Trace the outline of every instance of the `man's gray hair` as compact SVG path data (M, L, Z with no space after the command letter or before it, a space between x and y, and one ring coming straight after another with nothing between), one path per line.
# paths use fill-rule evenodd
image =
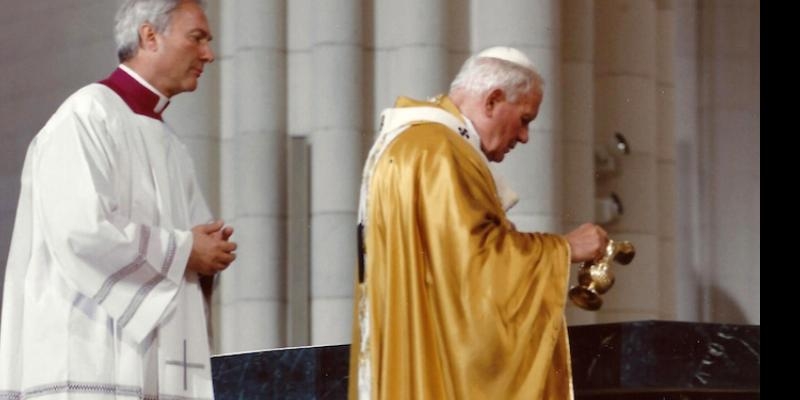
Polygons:
M120 62L127 61L137 53L139 46L139 28L146 23L151 24L157 32L164 33L169 26L171 14L182 2L189 1L198 4L201 8L206 9L206 0L126 0L118 10L115 18L114 37L117 48L117 54Z
M450 86L451 93L457 90L463 90L474 94L481 95L498 88L504 91L510 102L515 102L520 95L528 92L536 85L541 91L544 85L544 81L534 67L530 60L520 51L509 47L492 47L472 56L463 64Z

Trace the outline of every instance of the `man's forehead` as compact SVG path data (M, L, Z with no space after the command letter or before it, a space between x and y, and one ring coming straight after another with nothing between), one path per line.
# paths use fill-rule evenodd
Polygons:
M181 25L189 31L197 31L209 37L212 37L211 31L209 25L205 12L198 4L188 1L183 2L171 12L171 21L170 25Z
M205 11L199 4L189 1L184 1L174 8L171 12L170 18L174 20L176 19L180 19L189 21L190 20L207 25L208 22Z

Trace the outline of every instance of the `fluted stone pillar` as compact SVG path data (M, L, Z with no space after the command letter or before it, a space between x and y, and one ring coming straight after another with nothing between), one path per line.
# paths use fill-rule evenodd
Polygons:
M562 182L561 102L560 7L560 2L552 0L541 0L533 1L521 0L505 1L500 7L496 1L484 0L474 0L471 11L473 27L471 31L473 52L495 45L509 45L522 51L530 58L545 80L544 97L537 119L530 125L530 138L528 144L519 146L507 155L501 164L493 164L520 196L520 201L509 213L510 218L520 230L560 232L562 228L561 218Z
M563 93L561 119L563 123L564 169L564 188L563 209L564 231L567 232L586 222L593 222L595 217L594 208L595 186L594 169L594 67L594 7L593 0L568 0L562 3L562 64L563 82L560 89ZM595 314L578 308L572 302L568 302L566 312L569 325L580 324L590 324L595 322ZM571 272L571 286L577 284L576 266Z
M710 273L704 289L709 308L703 319L732 323L760 323L760 58L760 2L756 0L740 0L730 1L708 0L700 3L703 30L701 34L701 50L705 56L701 61L701 124L703 156L700 173L704 190L701 194L706 218L703 228L708 262L704 266Z
M658 213L659 179L657 159L656 33L657 20L655 0L609 0L595 3L595 131L597 143L602 146L608 145L614 133L619 132L626 137L631 149L630 154L619 157L615 173L597 182L598 196L607 196L614 192L621 198L624 214L616 221L606 226L612 239L632 241L638 251L632 264L615 268L616 282L614 288L604 296L604 306L598 313L598 322L607 322L656 318L659 314L659 246Z
M312 50L313 86L313 107L307 115L315 120L311 138L311 340L314 345L350 343L351 337L353 275L356 265L356 216L361 168L363 164L362 149L364 97L362 33L362 0L343 0L335 2L318 2L312 10L314 17L314 38Z
M700 321L704 302L701 287L708 269L701 258L705 247L699 236L701 219L700 214L699 190L700 186L698 177L699 165L699 100L699 23L698 0L677 0L674 5L676 24L680 24L675 31L675 111L676 171L677 219L675 247L676 251L676 318L680 320Z
M657 84L657 141L658 207L659 264L659 318L667 320L675 320L677 316L676 292L677 286L677 273L675 256L676 204L677 191L676 193L675 133L675 79L674 75L675 53L675 13L673 0L657 0L657 55L656 70Z
M236 120L236 96L234 60L236 48L235 2L222 2L219 6L219 24L216 30L216 36L213 46L216 53L216 66L220 71L219 103L220 117L219 125L220 143L220 181L219 179L220 215L227 224L234 226L235 231L232 240L237 241L240 233L235 223L236 209L235 205L237 180L234 175L236 168L235 142ZM237 338L235 332L237 321L235 294L237 286L236 274L230 270L218 276L218 286L215 292L213 314L213 325L214 329L213 346L214 354L238 351L236 346ZM234 261L232 268L237 268L238 261Z
M237 2L223 2L222 19L226 36L223 49L224 64L222 101L223 115L223 182L231 180L222 187L230 191L223 193L223 211L236 230L234 238L239 244L237 261L220 277L222 287L221 300L221 352L252 350L282 346L285 342L285 247L285 219L286 117L285 2L281 0L241 0Z
M471 54L471 8L470 3L462 0L447 0L447 13L446 15L448 28L446 32L446 42L448 46L447 70L446 77L449 90L449 84L456 75L463 63Z
M447 48L448 17L446 0L413 0L400 2L391 0L376 0L374 5L375 27L375 91L376 113L392 105L397 96L403 95L418 99L423 99L441 93L446 93L452 76L448 76L447 61L448 57Z
M209 207L215 217L219 218L220 203L218 182L220 178L220 157L219 109L217 99L219 95L220 76L219 65L212 64L206 67L195 91L181 94L173 98L165 113L165 119L174 129L181 142L188 148L192 158L199 183Z

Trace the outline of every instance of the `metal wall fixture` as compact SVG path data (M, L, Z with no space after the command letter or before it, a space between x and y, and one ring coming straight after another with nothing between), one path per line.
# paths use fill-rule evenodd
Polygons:
M614 134L609 142L603 145L596 146L594 154L595 160L595 174L596 180L602 180L619 175L621 168L620 157L630 154L631 150L629 143L623 134L619 132L614 132ZM612 192L608 195L595 197L595 216L596 222L602 225L614 222L624 213L624 209L622 201L618 194Z

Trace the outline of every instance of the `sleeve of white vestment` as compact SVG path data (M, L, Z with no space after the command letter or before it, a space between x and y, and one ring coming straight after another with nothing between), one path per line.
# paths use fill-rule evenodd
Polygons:
M112 180L114 166L113 145L105 131L107 122L96 116L103 113L94 112L82 115L63 113L47 125L52 134L39 136L34 144L37 149L31 173L34 192L34 208L42 220L43 234L57 266L65 279L82 294L95 300L115 321L116 325L139 343L154 329L174 298L181 285L192 244L192 232L185 230L167 230L154 226L136 223L119 213Z

